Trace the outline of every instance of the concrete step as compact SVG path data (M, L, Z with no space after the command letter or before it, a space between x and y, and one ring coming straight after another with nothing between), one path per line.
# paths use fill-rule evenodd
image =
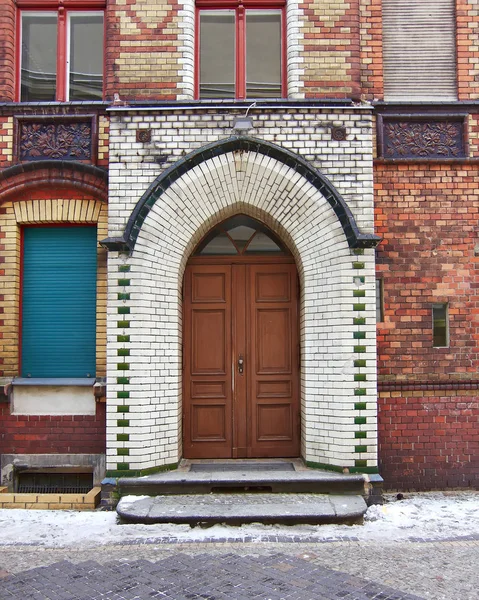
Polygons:
M118 514L123 522L148 524L159 523L171 523L196 525L203 524L216 524L223 523L233 525L252 523L277 524L348 524L361 523L367 507L363 497L358 495L314 494L274 494L248 493L234 494L180 495L170 495L133 499L129 497L122 498L117 507Z
M244 492L297 493L332 494L351 494L364 495L368 478L361 474L343 474L311 469L276 471L265 470L251 471L246 468L242 470L240 465L235 465L234 470L221 470L201 471L179 470L141 477L120 478L118 482L118 489L121 496L132 495L146 495L153 496L165 494L206 494L218 492Z

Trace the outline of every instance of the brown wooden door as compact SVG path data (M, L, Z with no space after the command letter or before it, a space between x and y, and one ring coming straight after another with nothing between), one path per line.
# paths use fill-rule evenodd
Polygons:
M183 453L186 458L290 457L299 455L298 332L297 295L297 275L294 263L280 260L276 263L268 262L264 264L250 263L190 264L186 269L184 287L183 428Z

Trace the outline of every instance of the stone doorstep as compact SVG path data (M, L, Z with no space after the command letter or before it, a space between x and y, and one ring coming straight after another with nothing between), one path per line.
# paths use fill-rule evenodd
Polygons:
M172 471L141 477L119 478L118 483L119 496L134 495L189 494L207 494L219 491L241 492L268 491L274 493L291 493L346 494L365 495L365 490L368 484L368 479L363 475L342 474L309 469L301 471L273 472L260 471L256 472L233 471L227 472L192 472Z
M117 507L117 512L123 522L148 524L165 523L188 524L192 526L200 524L217 524L221 523L235 525L251 523L278 524L349 524L362 523L367 506L363 496L354 495L309 494L241 494L178 495L158 496L133 500L129 498L121 499Z
M61 509L92 510L96 508L100 502L101 486L93 487L87 494L54 494L18 493L8 493L6 488L0 488L0 508L46 509Z

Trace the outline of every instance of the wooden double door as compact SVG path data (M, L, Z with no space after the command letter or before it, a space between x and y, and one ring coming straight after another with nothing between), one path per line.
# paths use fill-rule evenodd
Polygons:
M205 261L201 265L191 261L186 270L184 284L183 415L183 453L185 458L295 457L300 453L298 309L298 285L296 268L291 259L278 258L260 262Z

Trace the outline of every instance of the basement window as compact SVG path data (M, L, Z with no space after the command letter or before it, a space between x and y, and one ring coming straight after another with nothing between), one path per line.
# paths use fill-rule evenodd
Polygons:
M433 304L432 309L433 340L433 347L449 347L449 327L448 306L447 302L438 304Z
M16 493L28 493L47 494L49 493L62 494L72 493L77 494L86 494L92 490L93 486L93 472L78 472L50 470L48 471L28 470L17 473L16 482Z

